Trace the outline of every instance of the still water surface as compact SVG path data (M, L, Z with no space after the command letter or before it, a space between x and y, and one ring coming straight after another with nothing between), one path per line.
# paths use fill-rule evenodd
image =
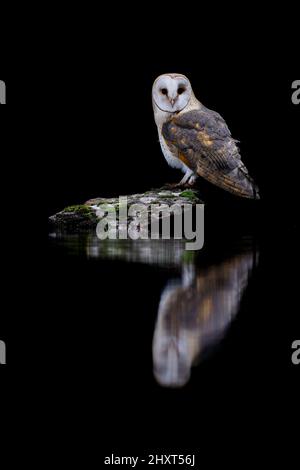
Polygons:
M62 251L68 256L75 256L99 263L99 270L103 269L103 259L116 269L119 262L131 265L151 266L152 270L147 279L151 296L151 276L158 275L162 271L167 274L167 280L155 302L156 307L154 327L152 333L152 375L159 386L166 388L182 388L189 383L193 368L210 358L220 342L225 337L233 321L239 313L241 301L246 290L250 277L254 276L259 260L259 248L251 236L243 236L221 247L217 245L197 252L185 251L185 241L171 240L110 240L100 241L93 233L70 235L54 231L49 237L51 249ZM123 306L126 311L130 310L130 304ZM112 298L111 313L113 315L114 303Z

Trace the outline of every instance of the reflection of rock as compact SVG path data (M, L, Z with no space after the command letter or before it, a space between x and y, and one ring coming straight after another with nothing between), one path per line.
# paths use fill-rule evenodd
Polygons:
M70 254L87 256L89 258L114 260L146 264L168 268L173 268L178 269L184 264L192 261L196 256L196 252L192 251L185 251L185 241L183 240L120 240L99 240L94 232L83 233L67 234L63 231L55 231L50 234L50 239L54 244L63 246Z
M249 275L254 265L254 256L252 252L246 252L231 257L219 264L200 269L193 276L185 267L182 280L169 283L162 294L159 306L158 315L153 341L153 352L154 374L160 385L171 387L180 387L185 385L189 380L192 366L204 350L217 344L224 334L231 321L237 313L242 294L247 284Z
M99 241L97 237L93 238L94 243L87 246L88 257L115 259L116 260L160 266L167 268L179 268L188 259L192 260L195 256L195 252L185 252L185 242L181 240L109 240Z
M99 198L91 199L82 205L69 206L62 211L50 217L49 221L53 226L73 232L84 229L88 229L96 226L99 220L97 213L100 205L108 213L113 209L118 216L120 208L120 202L118 197L114 198ZM149 211L151 204L167 205L169 207L176 204L193 206L201 202L198 197L197 191L190 189L186 190L178 189L171 190L169 189L162 188L153 190L143 193L126 196L127 198L128 209L134 204L142 204L148 207ZM128 221L134 219L129 217Z

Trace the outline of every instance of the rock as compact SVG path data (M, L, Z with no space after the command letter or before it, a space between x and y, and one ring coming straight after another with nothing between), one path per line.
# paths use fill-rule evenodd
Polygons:
M50 224L66 230L74 231L82 229L86 229L94 227L97 225L98 219L96 215L96 211L94 210L88 205L82 204L84 205L76 205L67 207L63 210L52 216L49 219Z
M118 215L120 208L120 204L124 205L124 199L114 198L103 198L99 197L87 201L83 204L70 206L50 217L49 221L51 225L60 229L74 232L94 228L102 217L101 210L107 213L114 212ZM150 213L151 204L164 205L170 207L175 204L182 206L192 206L203 203L198 196L198 192L193 189L179 189L160 188L158 189L153 189L144 193L131 195L127 196L127 210L134 204L143 204Z

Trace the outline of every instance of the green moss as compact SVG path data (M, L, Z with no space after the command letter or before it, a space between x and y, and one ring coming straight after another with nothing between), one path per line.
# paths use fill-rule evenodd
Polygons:
M186 190L182 192L178 195L181 197L183 197L191 199L197 199L197 196L195 192L191 190Z
M195 251L189 250L185 250L182 255L182 262L186 262L185 263L193 261L195 258Z
M89 206L83 205L71 205L73 206L69 206L64 209L63 212L75 212L79 214L87 215L93 213L93 211Z

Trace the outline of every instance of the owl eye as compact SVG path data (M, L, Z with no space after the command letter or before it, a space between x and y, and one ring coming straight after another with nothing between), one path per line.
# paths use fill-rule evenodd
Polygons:
M163 95L167 95L168 94L168 90L165 88L163 88L162 87L161 92Z
M180 94L184 93L185 89L184 87L179 87L177 91L178 95L182 95Z

